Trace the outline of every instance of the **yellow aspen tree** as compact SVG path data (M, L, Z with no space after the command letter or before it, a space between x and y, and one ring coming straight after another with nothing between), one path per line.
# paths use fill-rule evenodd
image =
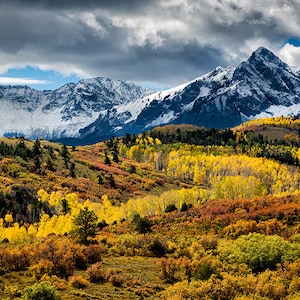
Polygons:
M101 220L105 220L107 223L111 224L115 221L117 221L114 218L114 211L113 213L114 208L110 200L109 200L107 195L104 195L101 197L102 201L102 206L100 211L100 215L99 216Z
M62 195L61 197L61 192L57 191L58 192L52 192L50 195L49 203L50 205L56 207L54 206L59 206L61 205Z
M150 139L146 138L142 140L142 144L143 144L147 146L149 145L149 140Z
M42 202L46 202L49 201L49 195L44 189L40 189L37 193L38 197L38 200Z
M45 228L47 223L50 218L51 217L47 214L42 214L40 220L38 227L38 230L36 234L37 237L43 237L47 235L45 232Z
M37 230L38 230L36 225L31 224L27 229L27 231L28 235L33 236L35 236L37 234Z
M127 155L128 148L127 147L125 144L123 144L120 146L119 153L120 155L125 156Z
M79 203L78 202L78 195L75 193L68 193L65 197L65 199L68 203L72 211L75 208L77 208Z
M62 234L68 233L72 230L73 222L72 223L72 218L70 214L65 214L67 215L61 215L56 218L53 220L51 221L55 224L52 225L55 226L54 231L57 234L64 235Z
M148 139L149 144L152 145L154 144L154 139L153 138L149 136Z
M155 140L155 144L157 145L161 145L162 143L157 137Z
M126 219L127 219L131 220L136 213L136 209L135 202L131 197L126 203L125 207L126 211Z
M49 218L45 225L44 230L44 236L46 236L53 233L58 234L59 234L59 233L58 229L59 230L56 226L57 218L59 218L55 215L54 215L50 218Z
M160 201L157 200L155 196L155 201L152 200L153 204L154 202L155 211L155 215L161 215L159 214L163 213L163 209L161 205Z
M8 214L6 214L4 219L7 224L8 222L8 226L10 227L12 222L13 222L13 218L12 214L6 213Z
M132 158L130 159L134 159L134 158L136 154L135 154L138 150L138 146L136 145L132 146L131 146L128 151L127 153L127 157Z
M122 202L120 205L120 219L118 220L126 219L124 220L128 219L127 208L126 204Z
M200 170L199 164L197 161L194 166L194 174L193 181L195 184L199 184L200 185L204 183L203 176L204 174L203 169L205 168L201 168Z

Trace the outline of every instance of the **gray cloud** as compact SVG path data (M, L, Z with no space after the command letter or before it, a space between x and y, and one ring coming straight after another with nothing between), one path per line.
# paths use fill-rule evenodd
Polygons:
M266 46L276 53L300 66L300 57L298 49L294 47L282 47L285 41L292 37L299 38L300 26L298 19L300 12L300 0L258 0L254 2L246 0L168 0L164 1L136 0L87 1L39 0L12 0L8 1L0 0L0 72L14 66L32 65L55 70L65 74L74 73L87 77L100 76L107 76L117 79L131 80L142 83L149 83L159 86L175 85L201 75L217 66L237 65L240 61L246 58L259 46Z

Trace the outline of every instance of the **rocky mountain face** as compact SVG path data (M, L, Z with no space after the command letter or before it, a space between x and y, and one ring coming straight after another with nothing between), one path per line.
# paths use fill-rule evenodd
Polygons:
M55 91L46 91L42 92L23 87L0 87L0 135L24 135L30 138L40 137L55 140L61 139L71 143L91 143L115 136L123 135L127 132L132 133L138 133L160 125L186 123L202 126L220 128L227 128L235 126L249 119L282 115L298 115L300 111L300 72L293 72L290 67L266 48L260 47L248 59L235 68L231 67L226 68L218 67L211 72L182 85L169 90L154 93L134 84L102 78L83 80L76 84L68 84ZM20 119L23 125L20 127Z
M114 81L108 78L102 77L78 81L77 85L73 83L67 84L56 90L52 91L40 91L32 89L28 87L16 86L0 86L0 135L5 136L24 136L31 139L42 138L54 140L73 138L80 138L80 130L86 127L97 119L100 113L104 113L113 106L127 103L154 92L153 90L147 89L133 83L118 80Z
M95 122L81 131L82 137L92 138L102 136L106 133L122 135L128 132L139 132L147 130L159 125L187 123L201 126L219 128L230 128L250 119L261 117L268 117L284 115L298 115L300 111L300 74L292 71L290 67L266 48L260 47L248 59L235 68L230 67L226 68L218 67L211 72L192 81L167 91L159 92L128 103L116 106L111 109L105 114L101 114Z

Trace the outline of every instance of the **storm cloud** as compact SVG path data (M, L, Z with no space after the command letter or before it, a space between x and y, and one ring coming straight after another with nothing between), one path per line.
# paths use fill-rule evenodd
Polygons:
M81 77L107 76L116 79L122 79L155 86L173 86L195 78L219 66L236 65L246 58L259 46L264 46L273 51L283 59L296 67L300 67L300 49L286 42L293 39L298 41L300 29L300 0L259 0L255 1L241 0L167 0L163 1L153 0L113 0L109 1L103 0L68 1L60 0L16 0L0 1L0 74L11 68L29 65L48 70L54 70L63 74L77 74Z

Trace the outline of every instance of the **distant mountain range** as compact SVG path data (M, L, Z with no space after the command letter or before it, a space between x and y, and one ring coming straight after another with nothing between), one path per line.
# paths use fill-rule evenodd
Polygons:
M0 135L12 137L17 136L24 136L31 139L42 138L51 140L76 139L81 139L80 130L85 128L95 121L102 114L106 114L108 110L117 105L122 105L150 94L154 92L154 90L144 88L133 83L118 80L116 81L106 78L101 77L79 81L77 84L71 83L67 84L56 90L50 91L39 91L28 87L16 86L0 86Z
M0 86L0 136L24 136L31 139L42 138L54 140L60 140L70 144L80 144L93 143L113 136L120 136L126 133L139 133L159 125L187 123L205 127L226 128L235 126L249 119L285 115L298 115L300 111L300 73L292 71L290 67L266 48L261 47L254 51L247 61L243 62L236 68L230 67L226 68L218 67L209 73L172 89L159 92L143 88L135 84L122 81L116 81L106 78L96 78L68 84L54 91L38 91L27 87L13 86Z

